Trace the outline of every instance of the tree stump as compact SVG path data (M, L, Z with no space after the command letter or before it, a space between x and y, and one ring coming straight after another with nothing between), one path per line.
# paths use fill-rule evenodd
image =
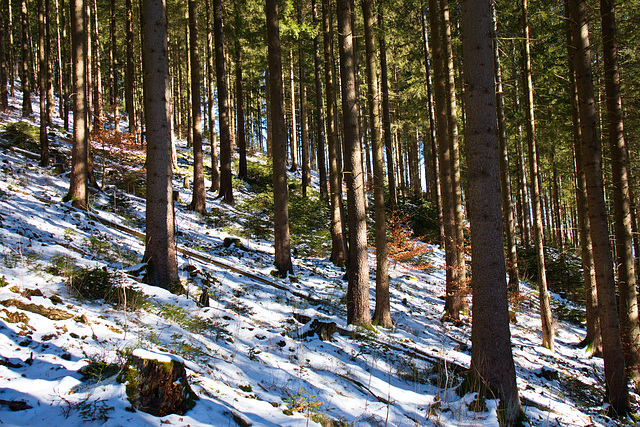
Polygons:
M187 411L194 407L198 398L189 386L184 365L177 357L167 354L154 353L141 349L137 349L132 354L118 377L118 381L122 383L126 382L126 390L129 401L135 409L160 417L170 414L184 415Z

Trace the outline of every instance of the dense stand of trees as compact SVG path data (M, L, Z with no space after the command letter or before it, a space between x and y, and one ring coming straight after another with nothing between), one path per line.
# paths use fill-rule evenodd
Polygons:
M388 281L388 218L412 205L432 207L435 225L431 238L445 248L446 286L444 322L473 314L471 386L483 382L506 400L505 422L514 422L520 412L509 345L507 295L517 300L523 253L535 253L533 277L539 288L542 344L553 351L554 328L546 263L551 258L577 256L581 260L588 331L582 344L604 360L609 403L619 415L629 410L627 375L637 388L640 377L640 327L638 317L637 284L640 218L637 199L640 184L631 178L639 173L640 85L637 24L640 10L608 0L587 7L586 0L493 3L488 0L412 0L396 3L380 0L278 0L208 1L100 0L45 1L5 0L0 7L0 113L9 110L8 94L22 92L21 115L32 116L32 95L39 99L41 165L49 165L48 130L57 114L67 130L73 110L70 188L65 199L82 208L88 207L88 185L97 186L92 165L92 137L106 131L147 147L147 260L150 283L169 288L176 284L172 188L174 139L185 138L193 150L193 197L189 208L206 214L206 181L225 203L233 204L233 174L248 180L247 157L252 152L266 153L273 165L275 264L281 277L294 272L288 219L289 187L288 171L301 174L304 197L316 197L309 189L315 181L330 212L331 261L347 270L347 322L367 326L372 322L387 327L393 324ZM376 249L375 311L372 320L369 298L369 244ZM211 155L210 172L205 176L204 154ZM367 233L367 215L371 215L376 232Z

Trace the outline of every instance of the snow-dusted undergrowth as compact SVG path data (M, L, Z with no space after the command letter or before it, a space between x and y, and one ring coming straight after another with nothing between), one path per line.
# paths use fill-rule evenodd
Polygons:
M272 247L266 240L241 238L246 250L223 247L224 229L207 226L203 218L176 204L177 243L193 252L178 254L180 276L190 295L177 295L143 284L126 274L144 252L140 238L106 224L115 223L143 232L144 200L110 186L92 196L93 217L61 202L68 189L68 176L38 167L36 161L2 145L0 155L0 425L31 426L77 425L91 423L113 426L171 424L197 426L259 425L276 426L324 425L391 426L438 425L497 425L496 401L487 401L483 413L468 410L476 395L458 397L453 389L460 382L455 366L468 366L470 355L470 325L442 323L444 280L442 250L433 246L432 261L437 268L428 274L399 263L390 269L394 329L373 332L346 327L343 303L346 287L342 271L323 258L295 258L295 276L283 280L271 277ZM540 326L535 291L522 284L525 299L511 328L520 391L530 425L613 425L602 413L602 360L587 358L583 350L574 346L585 333L581 327L562 322L558 323L555 354L540 346ZM185 360L190 382L200 399L189 413L158 418L131 410L123 385L108 375L86 379L77 371L92 361L119 364L136 348L175 354ZM109 304L77 297L63 272L72 267L105 268L120 275L120 286L133 286L147 296L136 311L126 304ZM308 328L307 319L335 322L343 333L334 333L330 342L314 336L300 338ZM242 226L240 213L207 194L207 208L229 213ZM200 307L196 302L201 286L209 286L210 307ZM5 122L17 120L19 99L13 99L13 112L1 119ZM257 280L222 267L226 264L264 278ZM57 136L52 145L65 154L71 147ZM69 317L58 321L34 312L51 314L53 308ZM188 190L181 190L181 200L191 200ZM543 369L552 371L551 379L544 379ZM239 186L238 199L249 197ZM187 154L183 143L178 143L179 152ZM369 264L374 272L374 256Z

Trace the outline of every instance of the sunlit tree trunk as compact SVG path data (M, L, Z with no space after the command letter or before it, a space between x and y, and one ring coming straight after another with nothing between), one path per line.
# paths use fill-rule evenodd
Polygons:
M188 6L189 28L189 43L191 68L191 92L193 147L194 158L193 165L194 170L193 181L193 189L192 200L189 206L190 209L201 214L206 213L205 185L204 180L204 162L202 144L202 125L201 102L200 77L200 62L198 44L197 4L195 0L189 0Z
M28 33L29 29L28 21L27 4L26 0L21 0L21 65L22 105L22 117L27 117L33 112L31 102L31 86L29 66L30 62Z
M316 32L314 39L314 66L315 96L317 145L316 149L317 153L317 166L319 174L320 195L324 199L328 198L326 161L325 154L325 128L324 111L322 91L321 63L319 36ZM319 26L316 0L312 0L313 16L314 28ZM319 28L318 32L322 31Z
M72 160L69 191L63 200L67 201L71 200L73 205L82 209L87 208L87 191L88 173L87 169L88 131L86 101L87 97L86 72L87 40L86 33L87 29L85 15L85 7L84 0L71 0L71 20L72 54L73 73L72 82L72 91L74 95Z
M588 210L591 229L591 234L602 339L607 397L613 411L617 416L624 416L629 410L629 396L624 356L620 334L615 291L615 282L604 193L603 175L600 143L597 132L597 116L593 86L589 37L587 21L586 5L584 0L569 0L573 39L575 47L575 66L583 160L586 183Z
M226 74L224 40L223 19L222 0L213 0L215 52L218 97L218 105L220 136L220 186L219 197L223 198L224 202L230 204L234 202L232 183L231 158L231 124L229 114L229 98Z
M509 328L506 274L503 241L499 158L500 154L497 124L493 60L490 0L463 0L463 45L466 110L465 140L467 145L469 212L472 248L472 286L473 291L472 350L470 369L467 379L473 391L490 390L500 399L501 424L515 426L524 415L518 395Z
M358 121L358 106L356 90L356 69L352 30L350 0L338 0L337 5L342 103L344 130L344 143L345 149L344 170L347 193L347 202L349 229L349 260L347 268L348 281L347 300L347 323L366 326L371 323L369 304L369 280L366 213L364 183L362 167L362 154L360 148L360 131Z
M603 55L609 142L611 159L611 175L613 187L614 221L615 230L619 297L620 301L619 314L621 339L624 347L627 372L635 383L636 388L640 387L640 332L636 274L633 250L633 241L631 221L631 203L629 185L627 147L624 136L622 100L620 86L620 77L618 67L618 51L614 7L613 0L600 0L602 31Z
M388 259L386 221L386 209L384 197L384 168L382 132L380 120L378 83L377 78L377 67L374 34L374 28L375 22L373 12L372 0L363 0L362 5L365 35L366 64L367 74L367 95L369 110L369 120L371 127L371 140L373 152L374 200L376 263L376 303L373 318L374 323L386 327L391 327L393 323L390 311L389 281L388 274Z
M47 125L48 123L46 105L48 62L47 64L45 41L46 36L45 31L45 9L44 0L38 0L37 4L38 8L38 34L39 38L38 43L39 80L39 104L40 122L39 131L40 153L40 165L44 167L48 166L49 162L49 143L47 133Z
M208 83L207 87L208 95L208 104L209 134L211 150L211 191L218 191L220 183L218 164L218 156L216 142L215 123L215 119L213 111L214 99L214 59L213 34L211 20L211 0L205 0L206 10L206 15L207 39L206 43Z
M125 83L125 96L126 108L128 119L128 131L134 138L137 142L138 136L138 128L134 102L135 92L134 84L135 80L134 45L133 23L132 16L132 0L125 0L125 32L126 54Z
M284 104L280 37L279 32L278 0L267 0L265 6L266 15L269 71L269 79L271 102L272 130L274 213L274 233L275 265L281 277L286 277L288 273L293 273L290 246L288 203L288 188L286 168L286 133L283 104Z
M522 0L522 7L524 47L524 60L525 70L524 74L526 97L526 127L529 153L529 161L531 196L534 220L534 238L538 267L538 272L537 276L542 327L542 345L553 351L554 343L553 322L547 285L544 249L544 232L542 220L542 208L539 181L539 165L537 143L535 133L534 104L531 64L528 20L527 15L528 11L527 0Z
M110 70L111 88L111 97L110 101L113 112L114 128L115 135L120 135L120 120L118 88L119 82L119 75L118 66L119 68L117 45L116 5L116 0L110 0L110 29L111 43L109 53L111 66Z
M347 257L345 237L343 229L342 202L342 189L340 177L339 151L336 126L333 66L333 56L331 50L331 40L332 34L330 0L322 0L324 56L326 87L327 121L327 134L329 157L329 171L331 224L332 250L330 258L335 265L344 265Z

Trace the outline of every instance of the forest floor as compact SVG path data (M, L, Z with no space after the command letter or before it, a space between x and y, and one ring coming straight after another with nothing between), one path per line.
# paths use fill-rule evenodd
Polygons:
M222 204L215 193L207 192L207 216L198 215L185 209L191 196L180 175L189 175L189 155L184 141L177 142L180 168L175 181L181 200L175 205L179 275L189 293L180 296L140 282L139 269L145 243L138 237L144 232L143 153L132 148L95 145L96 169L103 190L92 192L90 213L80 211L61 201L68 190L69 135L55 128L51 136L54 162L43 169L29 152L38 152L26 142L18 147L2 138L0 147L0 426L102 425L277 426L347 425L364 426L497 426L497 400L480 401L474 393L459 398L455 391L470 360L470 317L454 325L442 322L444 286L443 253L439 247L428 246L428 270L403 262L390 264L391 306L394 328L369 330L346 326L344 270L332 265L325 254L313 256L308 244L295 245L294 274L284 280L273 276L273 242L245 231L254 217L241 209L256 198L251 186L235 181L236 207ZM521 283L522 294L511 331L518 386L530 426L562 425L579 426L619 424L605 415L602 359L588 357L585 349L576 347L585 334L584 325L557 320L555 353L542 347L537 292L526 283ZM139 348L176 355L185 361L190 383L200 400L185 415L153 416L130 408L124 384L118 383L112 370L87 378L78 371L93 361L121 366L132 350ZM83 283L92 286L103 280L120 291L106 301L82 294ZM337 324L337 331L325 340L307 333L313 320ZM1 116L1 128L20 120L20 99L12 99L11 113ZM584 309L552 294L554 308L579 312ZM375 255L370 253L372 307L375 300ZM211 297L209 308L196 302L205 288ZM225 237L239 237L239 244L224 247ZM125 286L128 290L126 304L121 297ZM52 313L69 314L63 321ZM325 224L315 232L327 233ZM37 125L36 113L28 120Z

